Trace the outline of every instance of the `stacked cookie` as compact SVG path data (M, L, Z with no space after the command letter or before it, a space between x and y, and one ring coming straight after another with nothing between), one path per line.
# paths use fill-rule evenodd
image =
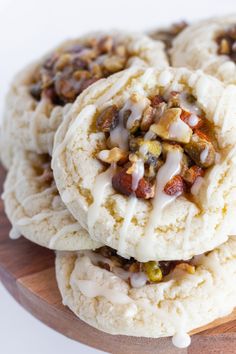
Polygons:
M13 226L10 236L15 238L21 235L42 246L56 250L56 275L63 302L81 319L93 326L108 333L150 337L173 336L173 343L181 348L190 344L189 331L230 313L236 305L236 250L234 213L236 206L236 164L235 157L236 131L236 87L233 80L234 58L233 17L212 20L187 26L182 24L169 30L162 30L150 36L117 32L91 34L73 41L68 41L20 73L14 80L6 101L6 108L1 135L1 159L8 171L3 194L6 212ZM202 46L201 37L203 32L212 33ZM207 47L210 57L205 59ZM228 52L221 53L227 45Z

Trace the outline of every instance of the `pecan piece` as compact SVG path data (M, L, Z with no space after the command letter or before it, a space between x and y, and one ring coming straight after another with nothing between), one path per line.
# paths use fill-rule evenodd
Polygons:
M164 98L160 95L155 95L151 100L151 105L153 108L157 108L162 102L165 102Z
M112 185L115 190L124 195L129 196L133 193L132 186L132 175L127 173L127 169L122 169L122 170L118 172L113 176L112 181ZM139 182L136 191L134 192L137 198L148 199L153 198L154 196L154 186L148 181L144 178L141 178Z
M185 184L183 179L180 175L176 175L168 182L167 183L164 188L164 191L167 195L172 196L178 196L182 194L184 192L185 188Z
M183 178L185 182L189 184L190 186L194 184L194 183L198 177L202 177L204 174L204 170L196 165L190 167L184 174Z
M119 113L118 109L116 105L113 105L108 107L98 116L96 124L98 129L104 132L108 132L115 128L117 126L119 118Z
M140 129L145 132L149 130L150 127L154 121L154 109L150 106L146 108L142 116L140 125Z
M111 52L113 47L113 38L110 36L106 36L104 37L99 41L97 46L100 53L103 54Z

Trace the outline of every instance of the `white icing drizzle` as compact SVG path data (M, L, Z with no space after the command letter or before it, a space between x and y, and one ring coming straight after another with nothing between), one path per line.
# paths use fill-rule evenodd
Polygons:
M177 196L169 196L164 192L164 188L167 182L173 177L179 173L181 169L181 162L183 154L180 150L175 150L167 153L166 162L158 171L156 179L156 189L155 196L153 200L153 208L148 222L146 227L145 234L146 236L152 235L161 218L162 210L169 204L175 200Z
M125 245L126 247L125 239L127 232L129 226L135 211L136 206L137 202L137 198L133 195L131 195L128 200L127 206L125 214L125 217L121 227L119 231L119 237L118 252L122 257L122 255L125 256Z
M189 335L185 332L177 332L172 338L172 342L175 347L180 348L187 348L191 343L191 339Z
M150 128L144 136L144 140L151 140L156 137L156 135L152 130L151 132Z
M98 217L100 208L102 204L104 197L105 191L110 185L111 187L111 182L115 167L116 166L112 164L105 172L103 172L96 177L94 185L92 190L93 202L89 207L88 210L88 214L87 219L89 232L92 236L93 232L93 228L96 221Z
M195 114L191 114L191 116L189 118L188 122L191 127L194 127L198 124L199 120L198 116Z
M143 178L144 174L144 163L142 159L138 159L135 163L134 170L132 174L132 189L134 193L138 187L139 181Z
M126 84L130 79L137 71L137 68L133 67L132 67L127 70L123 71L123 73L120 79L119 79L108 88L103 95L98 98L96 105L98 107L102 106L108 102L113 96L117 95L120 90L123 89Z
M118 248L119 254L124 255L126 250L125 247L126 246L125 242L125 238L130 224L133 216L135 212L135 210L137 203L137 199L135 195L135 193L134 193L129 198L126 211L124 220L120 229L119 236L119 241ZM138 189L139 181L143 178L144 172L144 163L142 159L138 159L135 163L134 172L133 170L132 177L132 188L133 192L134 192Z
M109 301L113 303L122 304L126 304L132 302L131 298L127 295L119 291L114 290L104 285L102 286L91 280L78 280L77 279L76 284L84 296L91 298L99 296L103 296L104 297Z
M146 285L146 283L148 279L145 273L143 272L139 272L135 273L132 273L130 277L130 282L132 287L135 288L140 288Z
M200 159L201 163L205 163L209 153L209 148L207 147L205 147L203 151L202 151L200 155Z
M176 300L176 304L181 311L181 319L178 324L178 329L172 339L172 344L179 348L184 348L188 347L191 343L191 339L189 335L187 334L186 329L187 315L186 311L184 307L180 302Z
M39 193L32 194L28 196L23 200L21 204L22 204L23 207L25 207L27 203L31 202L37 198L44 198L42 197L50 195L54 192L57 192L57 190L56 186L54 186L49 188L48 188L42 191L43 192L37 192Z
M9 237L13 240L17 239L21 237L21 232L14 226L13 226L9 233Z
M49 248L54 248L55 244L56 244L57 240L63 237L68 235L69 233L73 233L81 231L81 228L79 224L77 223L73 223L75 224L66 225L61 229L53 236L51 238L49 242Z
M124 123L124 115L126 111L130 111L131 112L129 116L126 124L128 129L132 129L131 128L136 120L140 120L142 116L143 112L147 105L148 105L149 101L146 97L142 96L139 96L136 92L132 95L134 96L127 100L127 101L123 107L119 112L119 123L115 129L111 130L110 135L111 144L114 146L118 146L120 148L124 150L128 150L128 142L129 132L126 128Z
M194 183L191 188L191 194L195 196L199 193L199 191L204 181L204 178L203 178L199 176L200 177L197 177Z
M146 97L144 97L140 96L142 97L137 97L137 102L135 102L131 99L128 100L122 109L122 112L125 112L126 110L130 110L131 112L127 122L127 128L130 129L131 129L133 125L136 120L140 120L142 116L143 112L147 105L149 101Z
M127 151L128 149L128 141L129 133L127 129L125 128L124 123L124 113L122 109L119 113L119 122L116 128L112 129L110 132L110 139L111 143L113 146L117 146L121 149Z
M182 92L179 96L180 102L180 106L193 114L198 115L202 114L201 113L201 109L197 106L196 102L192 103L190 103L187 99L188 94L186 92Z

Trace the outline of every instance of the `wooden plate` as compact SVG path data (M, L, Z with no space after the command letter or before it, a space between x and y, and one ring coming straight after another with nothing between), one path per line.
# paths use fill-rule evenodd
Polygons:
M127 354L163 353L167 354L182 353L189 353L193 354L206 353L218 353L231 354L236 353L236 311L228 317L218 320L203 328L197 330L192 337L192 343L190 347L186 349L178 349L173 346L169 338L157 339L151 339L122 336L112 336L99 331L89 326L80 320L67 308L62 305L60 295L56 283L54 271L54 253L46 249L36 245L23 238L13 241L8 238L10 225L4 213L2 202L0 204L0 279L11 294L19 303L36 317L50 327L67 336L82 343L110 353ZM2 186L5 174L2 168L0 168L0 185Z

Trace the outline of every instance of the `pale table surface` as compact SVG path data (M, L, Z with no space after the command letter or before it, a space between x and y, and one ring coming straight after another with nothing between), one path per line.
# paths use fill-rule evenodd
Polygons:
M182 0L116 0L62 0L17 0L0 0L0 113L3 108L3 99L10 81L15 72L32 60L39 56L62 40L71 37L90 31L114 28L140 31L153 28L183 19L190 21L205 17L230 13L234 12L235 0L226 0L222 2L213 0L200 0L196 1ZM0 284L0 354L7 354L86 354L95 354L100 352L73 341L55 332L34 318L17 304Z

